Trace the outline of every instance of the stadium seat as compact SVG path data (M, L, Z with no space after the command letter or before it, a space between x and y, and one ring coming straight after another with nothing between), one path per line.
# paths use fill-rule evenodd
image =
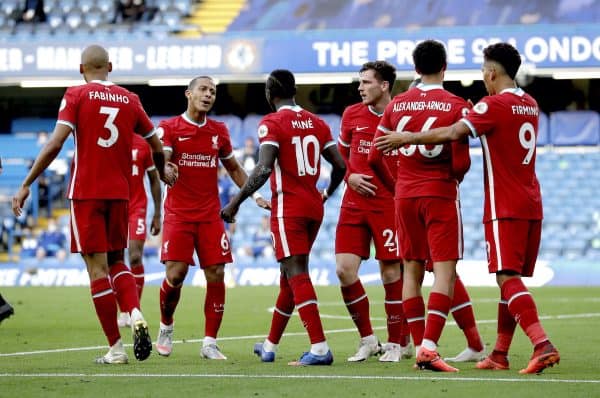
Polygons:
M242 120L238 116L232 115L210 115L209 117L221 122L225 123L229 131L232 143L235 148L240 148L243 146L242 129Z
M550 143L549 135L548 130L548 118L546 114L540 111L539 117L538 132L537 142L537 146L542 146L549 145Z
M335 114L318 114L317 116L321 117L327 124L330 128L332 136L336 140L339 135L340 131L341 118L339 115Z
M243 140L250 136L258 145L258 140L257 133L258 125L261 120L265 115L260 115L252 114L246 116L243 121L242 126L242 134Z
M600 118L597 112L593 111L561 111L550 114L550 137L553 144L562 146L571 145L596 145L600 144Z

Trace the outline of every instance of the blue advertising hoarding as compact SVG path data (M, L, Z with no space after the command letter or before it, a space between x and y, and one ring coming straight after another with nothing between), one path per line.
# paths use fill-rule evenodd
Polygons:
M386 60L396 65L399 71L412 72L411 53L417 42L431 38L442 41L448 49L448 70L479 71L484 47L494 42L507 41L515 45L523 56L525 62L539 69L600 68L600 25L583 25L528 25L476 28L469 27L406 29L333 30L294 32L287 31L254 33L248 32L195 39L135 40L112 40L108 43L100 43L109 49L114 68L113 76L122 80L143 78L147 79L209 74L232 80L240 77L261 80L263 75L276 68L287 68L299 73L353 73L366 61L378 59ZM69 40L59 41L6 41L0 42L0 82L17 82L23 78L37 78L60 79L77 77L81 50L91 42Z

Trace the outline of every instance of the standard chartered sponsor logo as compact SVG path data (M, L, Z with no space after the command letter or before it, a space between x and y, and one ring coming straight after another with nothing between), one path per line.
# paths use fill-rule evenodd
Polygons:
M178 166L187 167L210 168L216 167L217 164L216 157L217 156L205 154L198 154L182 153L181 157L178 162Z

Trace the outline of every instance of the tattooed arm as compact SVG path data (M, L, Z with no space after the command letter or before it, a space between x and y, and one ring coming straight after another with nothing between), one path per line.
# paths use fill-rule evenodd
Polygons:
M264 144L260 146L259 153L259 159L257 164L252 172L240 190L222 210L220 214L222 219L230 223L235 222L235 216L239 210L239 206L249 197L261 187L262 187L269 177L273 168L276 159L278 154L278 147L268 144Z

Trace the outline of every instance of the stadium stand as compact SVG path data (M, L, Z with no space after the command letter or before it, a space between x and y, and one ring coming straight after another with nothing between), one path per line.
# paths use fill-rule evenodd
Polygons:
M557 1L535 0L524 2L510 2L495 0L482 1L465 0L458 6L453 1L433 0L410 3L412 7L404 7L398 10L399 2L392 0L381 0L377 1L361 0L350 1L342 0L292 0L288 1L266 0L249 0L238 16L229 27L229 31L258 30L289 30L363 28L412 28L442 26L466 26L556 23L593 23L597 21L600 13L600 0L563 0Z
M136 37L160 37L190 29L196 30L197 26L186 23L185 18L191 14L194 0L146 0L144 7L140 9L139 14L131 17L125 15L117 8L115 0L45 0L43 9L45 16L45 22L23 23L19 20L22 12L23 2L15 0L3 0L0 9L0 39L21 40L29 40L50 35L64 39L87 40L92 34L95 40L105 37L127 38Z

